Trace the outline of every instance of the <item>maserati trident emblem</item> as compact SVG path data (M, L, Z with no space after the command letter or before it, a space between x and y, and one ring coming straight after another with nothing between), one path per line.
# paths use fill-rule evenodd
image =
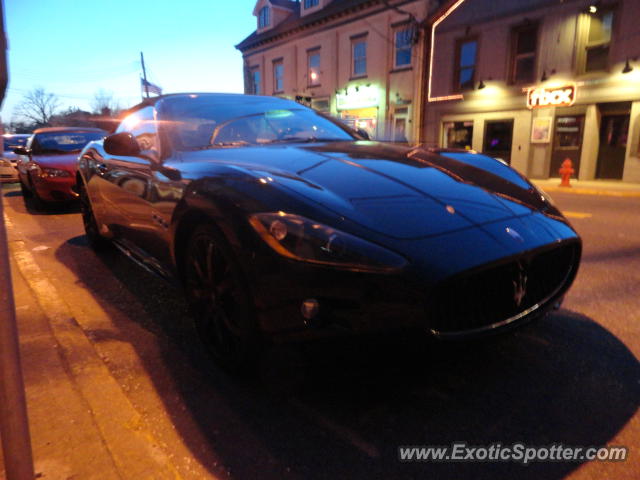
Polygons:
M527 276L525 268L522 262L517 262L518 269L515 278L512 283L514 288L514 300L516 307L520 307L525 296L526 296L528 276Z

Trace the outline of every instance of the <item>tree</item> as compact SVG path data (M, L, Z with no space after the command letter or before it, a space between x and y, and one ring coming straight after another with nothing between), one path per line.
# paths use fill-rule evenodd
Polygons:
M14 109L14 115L25 119L34 124L35 128L49 125L51 118L56 112L59 106L59 100L55 94L46 92L41 86L25 94L21 102Z
M113 98L113 93L104 89L99 89L94 95L93 99L91 103L91 107L94 113L103 115L108 116L114 115L120 108L119 103Z

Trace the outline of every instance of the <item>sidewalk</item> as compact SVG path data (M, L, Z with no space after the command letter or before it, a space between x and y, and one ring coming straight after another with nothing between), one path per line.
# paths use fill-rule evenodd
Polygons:
M551 178L549 179L532 179L533 183L548 192L558 192L589 195L599 195L621 197L635 197L640 198L640 184L619 181L599 180L587 181L571 179L571 187L560 187L560 178Z
M20 247L20 242L12 242L11 247L11 266L24 379L36 478L51 480L84 479L177 479L181 477L166 454L158 446L157 442L108 370L80 327L57 295L53 286L34 263L29 264L28 252ZM4 477L4 464L0 454L0 479Z

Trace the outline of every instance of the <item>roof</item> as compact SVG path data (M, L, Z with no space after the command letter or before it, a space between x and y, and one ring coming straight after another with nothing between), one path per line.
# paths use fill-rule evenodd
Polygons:
M46 127L37 129L32 132L35 134L41 133L60 132L104 132L104 130L98 128L86 127L66 127Z
M341 0L332 2L328 5L320 10L302 17L300 15L300 9L296 9L283 21L272 29L258 33L257 31L252 33L236 46L238 50L243 51L273 39L294 30L306 28L316 23L329 20L332 17L346 13L351 10L364 8L373 5L382 3L382 0ZM278 2L284 2L288 0L278 0Z

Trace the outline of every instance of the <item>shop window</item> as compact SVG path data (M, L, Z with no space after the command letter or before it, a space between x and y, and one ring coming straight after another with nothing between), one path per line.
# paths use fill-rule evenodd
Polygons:
M270 24L270 8L265 6L259 10L258 19L258 28L262 29L263 28L268 27Z
M457 41L455 67L454 77L455 81L454 87L456 91L469 90L474 88L476 73L476 67L478 43L477 39L462 39Z
M446 148L472 149L473 129L473 121L467 121L465 122L448 122L444 124L444 128L443 147Z
M589 26L586 45L585 44L584 73L607 70L608 66L610 46L614 19L614 12L611 10L597 10L599 11L589 16Z
M315 49L308 52L308 86L316 86L320 85L320 49Z
M366 38L360 38L352 40L352 55L353 61L352 68L352 77L365 76L367 73L367 42Z
M312 8L319 5L319 0L304 0L304 8L307 9Z
M273 75L274 93L280 93L284 91L284 68L282 60L277 60L273 62Z
M395 67L397 68L410 66L412 61L413 30L409 25L396 30L395 35Z
M321 112L328 113L329 113L330 109L330 107L329 100L323 99L314 99L313 101L312 99L311 107L316 110Z
M261 95L261 77L259 67L252 67L249 72L249 79L248 92L246 92L250 94Z
M538 30L538 24L528 25L515 28L512 33L512 50L509 79L511 84L533 83L535 80L536 58Z

